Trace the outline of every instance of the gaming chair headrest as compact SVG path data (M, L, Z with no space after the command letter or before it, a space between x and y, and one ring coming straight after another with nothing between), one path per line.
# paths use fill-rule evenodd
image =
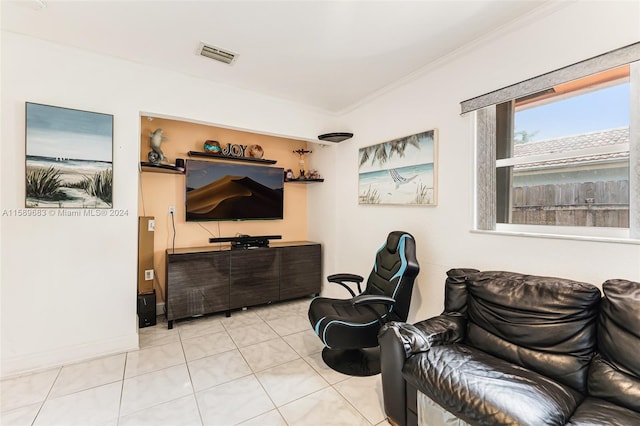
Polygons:
M397 252L399 243L402 236L403 235L411 235L407 233L402 231L393 231L388 235L387 239L386 248L389 253L394 254Z

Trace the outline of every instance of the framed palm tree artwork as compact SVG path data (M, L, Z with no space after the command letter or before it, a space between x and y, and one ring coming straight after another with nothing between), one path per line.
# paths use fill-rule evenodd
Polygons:
M437 128L427 131L370 146L359 148L359 204L383 204L437 206Z

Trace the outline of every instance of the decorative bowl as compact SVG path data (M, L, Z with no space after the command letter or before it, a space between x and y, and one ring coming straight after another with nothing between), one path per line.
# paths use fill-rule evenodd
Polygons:
M206 140L204 144L204 151L207 152L217 153L221 153L221 149L220 144L218 141L212 140Z

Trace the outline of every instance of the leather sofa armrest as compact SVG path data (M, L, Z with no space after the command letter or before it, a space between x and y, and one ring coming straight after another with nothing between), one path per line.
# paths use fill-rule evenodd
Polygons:
M466 319L461 313L447 313L412 325L407 323L391 322L383 326L378 335L380 346L380 362L381 366L384 408L391 424L407 425L407 386L402 374L402 370L406 359L413 354L426 351L433 346L458 342L465 337Z
M395 322L391 322L387 324L381 329L380 334L393 333L402 344L406 358L416 353L428 351L433 346L438 345L451 344L461 341L465 338L466 324L466 319L462 314L454 313L447 313L413 324Z

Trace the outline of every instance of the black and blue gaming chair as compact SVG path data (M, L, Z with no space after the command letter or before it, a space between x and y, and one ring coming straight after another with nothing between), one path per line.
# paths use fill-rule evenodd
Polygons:
M377 252L373 269L368 278L364 292L360 287L363 277L353 274L337 274L327 277L328 281L341 285L349 291L352 299L337 299L317 297L311 301L308 314L312 327L325 346L322 356L326 364L336 371L355 376L368 376L380 373L378 333L381 326L388 321L407 321L414 282L419 271L414 238L408 232L394 231L389 234L385 243ZM358 295L345 283L357 283Z

